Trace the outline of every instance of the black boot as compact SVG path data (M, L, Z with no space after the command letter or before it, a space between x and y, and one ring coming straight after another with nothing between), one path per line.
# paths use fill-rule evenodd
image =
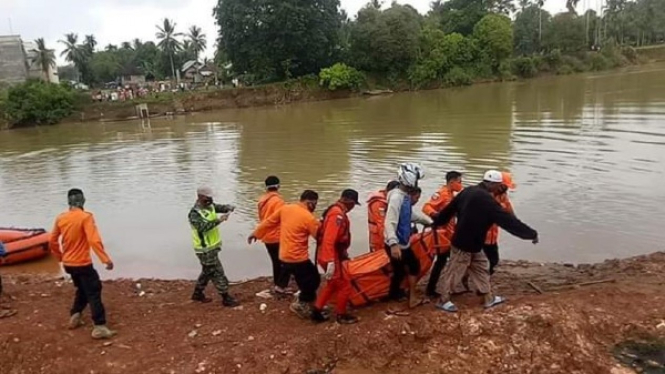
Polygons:
M212 299L207 297L201 292L194 292L191 298L191 300L203 303L208 303L212 302Z
M236 307L240 305L240 304L237 300L227 293L222 295L222 305L226 307Z
M314 308L311 313L311 317L312 321L316 323L320 323L325 322L329 320L329 316L323 313L321 310Z

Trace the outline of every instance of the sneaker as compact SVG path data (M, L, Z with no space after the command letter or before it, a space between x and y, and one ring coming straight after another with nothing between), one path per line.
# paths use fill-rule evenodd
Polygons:
M311 312L311 317L312 321L316 323L320 323L325 322L329 320L329 315L324 313L320 310L314 308Z
M108 339L116 335L118 333L115 331L111 330L105 325L95 325L92 331L91 335L93 339Z
M352 315L348 314L344 314L342 315L338 315L336 319L338 324L354 324L358 322L359 320L358 318Z
M72 330L76 329L84 325L83 320L82 322L82 317L81 313L75 313L70 317L68 329Z
M222 305L226 307L236 307L240 305L240 304L236 299L231 296L227 294L223 296Z
M191 300L202 303L208 303L212 302L212 299L207 297L202 293L194 293L191 298Z
M307 319L311 318L311 314L312 314L310 306L308 304L303 302L298 301L290 304L290 310L303 319Z

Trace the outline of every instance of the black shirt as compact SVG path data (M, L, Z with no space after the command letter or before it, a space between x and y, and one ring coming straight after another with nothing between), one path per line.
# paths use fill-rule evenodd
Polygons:
M447 224L453 216L457 216L457 222L451 244L462 251L476 253L481 251L488 231L492 225L496 224L513 235L523 239L531 240L537 238L537 232L522 222L513 215L505 211L489 192L481 185L466 188L455 197L434 219L433 226L442 226Z

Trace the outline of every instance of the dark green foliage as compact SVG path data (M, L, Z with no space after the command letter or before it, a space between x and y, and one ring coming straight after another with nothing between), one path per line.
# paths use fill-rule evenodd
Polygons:
M511 61L512 73L517 76L524 78L529 78L535 76L538 72L538 67L536 64L535 58L529 57L518 57Z
M55 124L73 112L74 106L74 95L71 90L62 85L48 83L38 80L30 80L22 84L10 88L7 92L6 97L3 101L2 106L2 110L5 114L11 126Z

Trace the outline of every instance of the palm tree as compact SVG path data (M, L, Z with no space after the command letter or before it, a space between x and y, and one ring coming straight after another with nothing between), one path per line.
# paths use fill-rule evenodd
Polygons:
M117 46L112 44L108 44L105 48L105 50L110 52L111 51L115 51L119 48Z
M132 46L130 42L122 42L121 45L121 49L126 50L132 50Z
M74 33L69 33L65 35L65 40L59 40L59 42L65 45L65 50L61 51L61 56L65 56L66 61L71 62L75 64L80 60L81 55L81 51L80 46L76 43L78 43L78 35Z
M143 46L143 42L140 39L136 38L132 41L132 46L135 51L138 51Z
M85 38L84 45L87 49L90 54L94 53L97 42L94 36L95 35L86 35Z
M172 71L173 76L172 79L176 79L176 75L174 61L174 56L175 52L181 49L181 42L176 39L176 37L182 35L175 32L176 23L166 18L163 21L163 26L156 25L158 31L156 34L157 39L159 39L158 47L163 51L169 55Z
M200 27L194 25L190 27L189 32L187 36L191 42L191 47L196 57L197 62L198 60L199 54L205 50L207 42L206 35L202 31Z
M55 54L54 50L46 48L44 38L40 38L35 41L37 48L30 51L34 54L31 64L40 66L42 71L44 75L44 80L50 83L49 69L55 67L56 61Z

